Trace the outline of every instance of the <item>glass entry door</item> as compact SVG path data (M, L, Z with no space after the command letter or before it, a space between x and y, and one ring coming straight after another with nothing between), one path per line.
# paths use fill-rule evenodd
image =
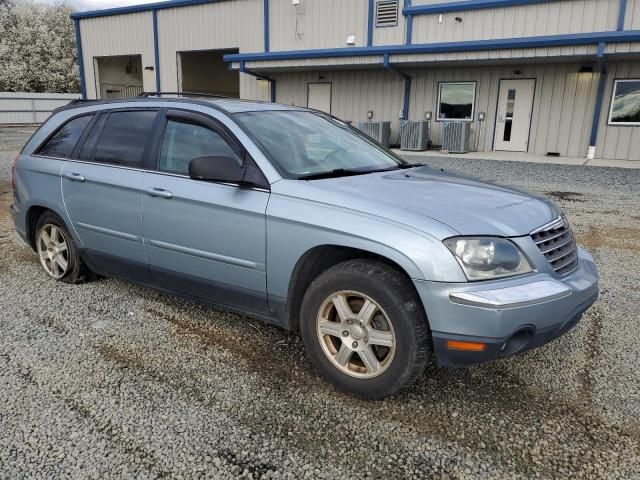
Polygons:
M501 80L500 85L495 133L494 150L527 152L535 85L535 79L527 79L525 80Z

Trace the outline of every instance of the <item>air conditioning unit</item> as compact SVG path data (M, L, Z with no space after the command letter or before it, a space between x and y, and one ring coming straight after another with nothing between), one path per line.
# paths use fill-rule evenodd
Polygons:
M443 122L442 126L443 130L443 137L442 148L447 151L453 153L465 153L469 152L470 132L471 122Z
M358 129L379 143L385 148L389 148L390 144L391 126L391 121L368 121L366 122L359 122Z
M429 138L429 122L425 121L405 121L401 126L401 150L416 151L423 151L428 148Z

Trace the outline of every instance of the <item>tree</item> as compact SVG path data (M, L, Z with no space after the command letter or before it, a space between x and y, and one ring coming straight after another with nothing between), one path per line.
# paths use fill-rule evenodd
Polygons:
M66 4L50 5L34 3L28 0L0 0L0 91L55 92L74 93L79 91L79 80L76 53L74 25L69 15L74 11Z

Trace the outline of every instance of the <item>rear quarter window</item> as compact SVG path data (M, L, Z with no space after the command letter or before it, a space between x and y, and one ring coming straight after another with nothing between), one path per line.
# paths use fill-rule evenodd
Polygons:
M37 150L36 155L58 158L68 158L73 150L77 142L85 129L93 117L93 114L78 117L71 120L66 123Z

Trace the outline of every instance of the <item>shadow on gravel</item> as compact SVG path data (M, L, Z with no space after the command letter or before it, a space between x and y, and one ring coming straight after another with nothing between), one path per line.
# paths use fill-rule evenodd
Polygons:
M546 195L550 196L557 200L567 201L574 202L583 202L585 201L579 197L585 196L581 193L568 191L551 191L546 193Z

